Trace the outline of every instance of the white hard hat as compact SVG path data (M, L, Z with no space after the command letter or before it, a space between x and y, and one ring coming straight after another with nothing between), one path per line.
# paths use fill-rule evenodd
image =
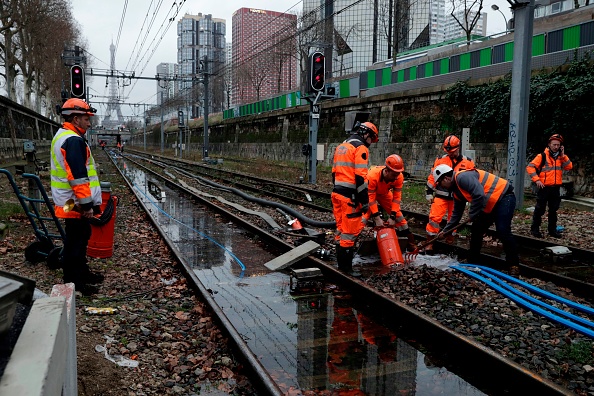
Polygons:
M438 183L443 176L453 170L449 165L443 164L441 164L436 167L433 171L434 183Z

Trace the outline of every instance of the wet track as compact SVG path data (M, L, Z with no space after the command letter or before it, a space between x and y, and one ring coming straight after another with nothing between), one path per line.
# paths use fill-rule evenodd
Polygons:
M330 283L300 291L291 290L290 274L279 272L271 272L262 265L280 253L257 241L252 234L241 229L193 202L191 198L122 158L117 158L116 163L156 223L176 246L182 262L192 270L277 387L284 393L293 390L338 390L361 389L365 394L392 395L405 391L420 394L433 394L437 390L446 394L480 395L484 393L444 367L436 367L430 362L440 358L427 356L395 333L367 316L363 307L356 307L348 291ZM155 186L159 186L159 194L155 194Z
M199 188L205 192L191 198L175 186L183 181L175 178L181 174L170 166L158 165L160 176L155 175L133 156L125 160L118 159L118 166L128 174L131 186L147 210L173 232L162 234L188 270L188 279L202 285L202 294L212 302L228 329L236 334L236 342L247 346L243 353L254 365L265 364L260 377L265 384L265 393L316 391L348 391L359 388L366 394L392 394L400 392L426 394L524 394L528 390L541 394L564 393L561 388L486 348L441 326L434 321L337 271L333 262L327 263L310 256L301 264L321 268L327 281L322 288L297 292L291 290L289 273L271 273L261 264L290 249L291 245L222 209L221 202L204 200L201 204L190 204L220 193L209 187ZM507 379L503 383L484 371L499 372ZM384 270L373 263L361 267L371 272ZM376 264L380 259L371 257Z

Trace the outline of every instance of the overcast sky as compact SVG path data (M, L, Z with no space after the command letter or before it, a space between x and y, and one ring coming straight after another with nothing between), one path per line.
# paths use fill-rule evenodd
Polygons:
M73 16L82 27L82 34L89 44L87 49L94 69L101 73L110 68L110 46L112 42L117 45L115 68L121 71L134 71L136 76L154 77L156 73L156 66L162 62L176 63L177 23L185 13L194 14L212 14L213 18L225 19L227 28L226 39L231 42L231 20L233 12L242 7L258 8L282 12L301 13L302 4L300 0L240 0L162 2L161 8L157 12L154 5L160 1L136 0L103 0L97 3L83 0L72 0ZM156 82L151 80L132 80L131 85L124 89L123 101L127 103L156 103ZM508 3L504 0L484 0L483 11L488 13L487 33L491 34L505 30L503 16L497 11L491 10L491 4L497 4L509 20L511 15ZM109 92L106 86L106 77L95 77L87 79L87 84L90 89L91 100L102 116L107 108L98 102L106 102ZM122 113L126 116L142 113L142 106L122 105Z

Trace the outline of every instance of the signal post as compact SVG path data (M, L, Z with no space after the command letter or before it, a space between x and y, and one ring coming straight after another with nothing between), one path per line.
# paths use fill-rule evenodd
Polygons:
M304 98L310 103L309 122L309 138L308 145L303 149L303 153L308 156L308 182L312 184L316 184L317 176L317 144L319 123L321 108L319 100L327 96L323 94L325 83L325 56L320 52L316 51L309 56L308 90L310 95Z

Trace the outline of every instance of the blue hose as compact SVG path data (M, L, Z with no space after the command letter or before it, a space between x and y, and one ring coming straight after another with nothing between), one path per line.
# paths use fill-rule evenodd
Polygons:
M594 327L594 323L586 319L546 303L531 296L519 290L508 284L504 281L491 274L486 273L491 280L498 283L499 285L513 293L529 301L530 302L552 311L574 321L582 324L586 326ZM482 271L478 268L474 267L476 271L472 271L475 273Z
M133 186L148 199L149 202L162 213L169 218L178 223L192 230L201 236L210 241L222 249L226 252L238 263L242 270L240 277L244 276L242 275L246 268L239 258L234 255L233 253L216 241L207 235L193 228L174 218L162 209L145 194L136 184L132 183Z
M485 283L505 296L516 303L553 321L564 325L582 334L594 339L594 330L587 328L563 318L532 304L518 295L519 291L515 290L514 292L508 290L498 285L490 280L479 274L461 266L456 265L451 267L470 276ZM589 325L594 327L594 322ZM471 264L470 267L474 267ZM549 305L544 303L542 304Z
M483 271L521 286L540 296L562 303L570 307L590 315L594 315L594 309L590 307L564 298L539 288L521 280L496 270L489 267L470 264L459 264L459 266L477 268Z

